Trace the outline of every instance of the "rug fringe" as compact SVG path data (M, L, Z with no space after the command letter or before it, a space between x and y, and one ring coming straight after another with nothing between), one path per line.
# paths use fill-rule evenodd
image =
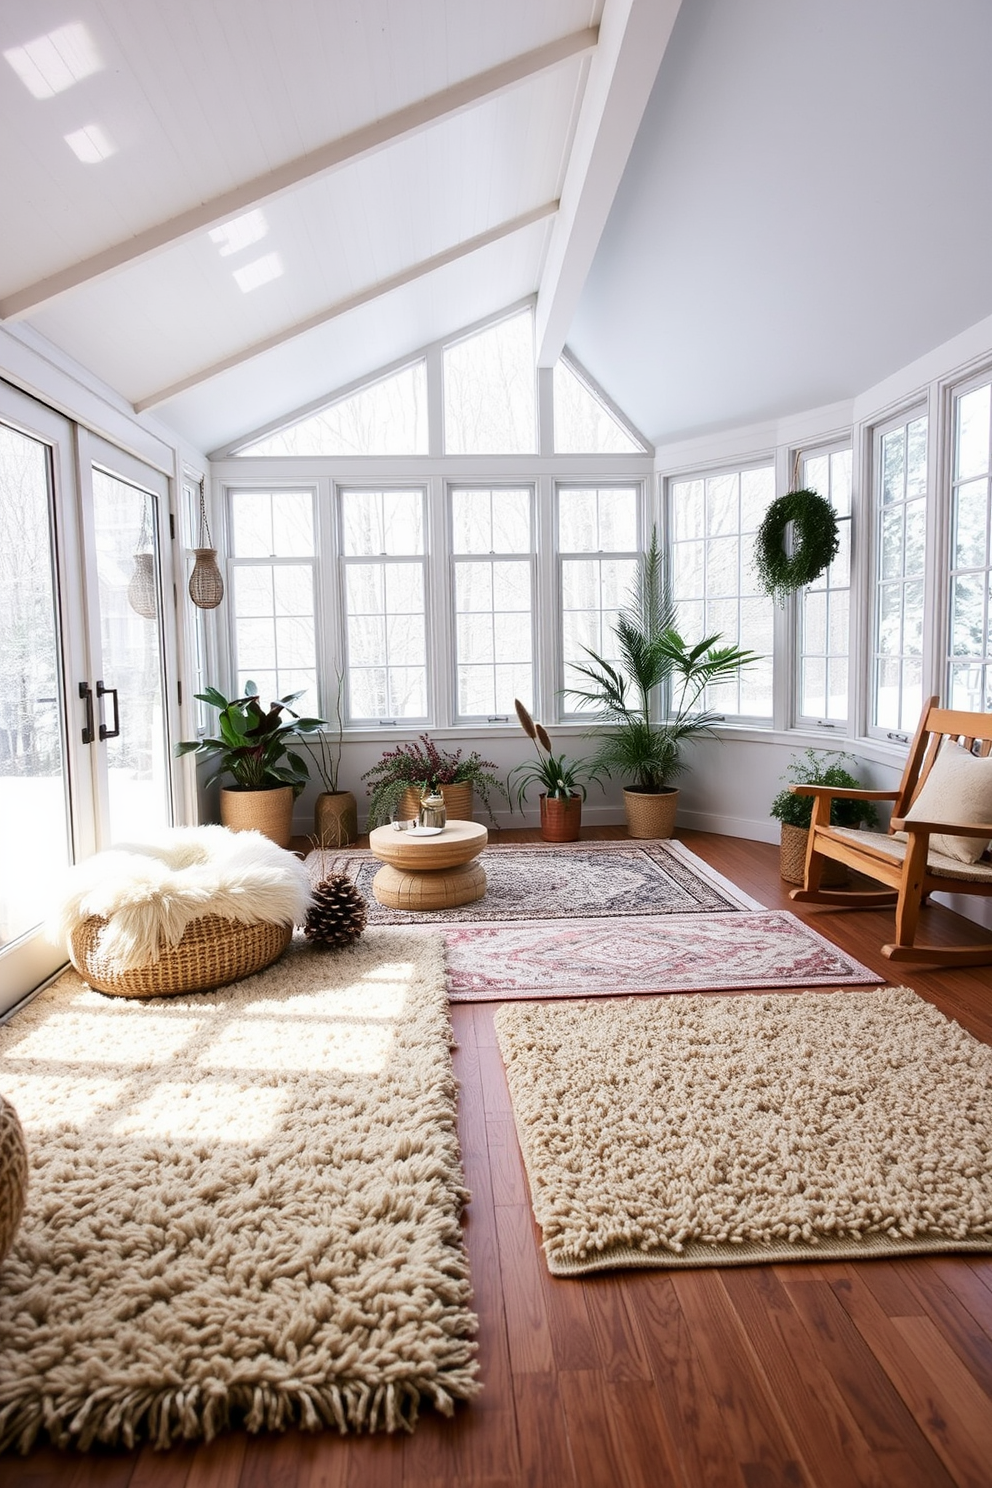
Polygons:
M422 1406L429 1406L451 1417L457 1401L473 1400L480 1390L475 1360L469 1358L464 1365L448 1372L442 1384L437 1381L398 1381L371 1387L364 1383L278 1389L266 1384L236 1386L222 1394L205 1394L199 1386L162 1392L134 1392L120 1400L102 1399L102 1390L82 1401L65 1402L61 1408L50 1397L43 1401L28 1395L0 1410L0 1451L15 1450L24 1455L47 1438L56 1448L86 1451L97 1445L132 1448L146 1439L157 1452L184 1441L210 1440L224 1429L243 1429L252 1434L297 1429L313 1432L334 1428L339 1434L413 1431Z

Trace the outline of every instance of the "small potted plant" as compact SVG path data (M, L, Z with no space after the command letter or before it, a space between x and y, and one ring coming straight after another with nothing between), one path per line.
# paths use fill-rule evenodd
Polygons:
M355 842L358 835L357 802L353 793L340 788L339 781L343 736L342 696L344 681L343 674L338 674L335 701L336 730L333 735L322 731L317 734L315 743L310 746L313 763L323 787L314 804L314 824L316 841L319 848L326 849L344 847Z
M543 840L558 842L579 840L581 828L581 806L587 796L586 781L599 780L602 771L595 763L582 759L568 760L564 753L554 755L550 737L543 725L534 721L525 706L517 699L514 703L518 718L526 734L534 742L537 758L517 765L509 772L508 783L515 792L518 806L523 809L529 787L534 784L540 785L540 829Z
M800 884L804 883L808 834L814 802L813 797L796 795L787 785L774 797L769 814L781 822L780 875L785 881ZM797 784L821 785L849 789L861 788L863 784L844 765L844 761L856 763L851 755L837 751L818 751L808 747L801 755L793 759L782 779ZM878 821L877 813L871 802L839 799L832 802L831 825L854 828L876 826ZM828 862L823 867L821 883L834 886L847 880L844 864Z
M426 794L442 794L448 820L471 820L474 808L474 792L478 793L491 819L495 823L491 795L507 797L506 790L495 774L495 762L482 759L477 750L464 757L462 749L452 752L440 748L424 733L418 740L385 752L379 761L362 775L370 800L368 819L369 830L386 823L395 815L404 820L417 817L421 798Z
M197 753L214 758L217 766L207 783L229 774L235 783L220 790L222 824L234 830L258 830L282 847L290 847L293 803L308 781L308 762L289 747L300 734L310 733L324 725L323 719L301 717L290 707L303 693L289 694L263 708L255 682L245 682L245 696L228 700L215 687L195 696L218 710L218 735L176 744L176 756Z

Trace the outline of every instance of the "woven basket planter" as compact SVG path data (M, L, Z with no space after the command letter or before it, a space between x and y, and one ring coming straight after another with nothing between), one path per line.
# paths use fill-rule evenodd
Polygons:
M658 792L640 792L624 788L623 793L628 835L633 838L669 838L673 836L679 793L676 788Z
M294 794L292 786L286 785L267 790L247 791L224 787L220 792L221 822L232 831L257 830L284 849L288 849L291 841Z
M28 1162L26 1145L22 1128L14 1107L0 1096L0 1264L5 1259L10 1250L25 1207L28 1182Z
M70 935L69 952L73 966L93 989L113 995L142 998L177 995L211 989L242 978L264 969L279 957L292 939L293 926L262 922L248 924L207 914L190 922L177 944L161 947L159 961L121 972L99 950L99 935L107 921L96 916L86 920Z
M808 839L808 828L781 823L780 877L787 882L802 885L805 881L805 867ZM848 874L844 865L832 860L824 860L820 882L822 887L837 887L848 882Z
M544 793L540 794L540 829L542 839L552 842L566 842L579 840L581 829L581 819L582 797L577 794L564 798L549 797Z
M315 833L318 847L322 849L335 849L350 845L356 841L358 834L357 803L354 794L349 791L322 792L317 796L315 804Z
M471 782L441 785L441 793L443 797L448 821L469 821L473 820L474 800L474 790ZM418 816L421 798L419 790L415 787L409 787L400 799L397 809L397 818L403 820L412 820Z

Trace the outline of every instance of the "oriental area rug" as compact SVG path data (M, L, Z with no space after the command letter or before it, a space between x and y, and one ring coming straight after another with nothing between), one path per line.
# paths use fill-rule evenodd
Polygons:
M499 844L490 840L480 859L487 875L487 892L481 901L456 908L413 912L386 908L374 900L371 883L381 864L368 850L314 851L305 860L313 882L329 873L346 873L367 900L370 923L383 924L502 922L508 920L556 920L608 916L706 915L759 909L763 907L677 841L623 842L608 841L565 844Z
M305 861L314 883L327 873L344 872L356 882L367 902L370 922L440 928L447 946L447 986L452 1002L584 997L622 994L878 983L878 976L786 911L768 911L677 841L489 846L481 857L489 881L486 896L472 905L430 912L410 912L379 906L372 894L372 879L381 864L366 850L311 853Z
M446 1413L477 1392L473 1311L460 1216L464 1202L441 937L376 928L343 952L316 951L300 937L270 969L212 994L138 1001L100 995L68 973L0 1029L0 1088L20 1114L31 1160L28 1206L12 1251L0 1271L0 1448L28 1450L37 1439L75 1448L209 1438L223 1428L371 1431L412 1427L425 1404Z
M617 1267L693 1267L992 1249L992 1051L905 987L869 991L505 1006L495 1017L518 1133L549 1268L558 1277Z

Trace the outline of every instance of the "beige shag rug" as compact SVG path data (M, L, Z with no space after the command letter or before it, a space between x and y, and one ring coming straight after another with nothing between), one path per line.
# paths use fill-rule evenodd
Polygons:
M414 1425L421 1403L445 1412L477 1391L471 1286L459 1220L464 1201L441 940L376 928L344 952L316 952L299 937L280 962L258 975L214 993L141 1002L102 996L68 973L0 1030L0 1089L20 1113L32 1158L28 1205L14 1249L0 1271L0 1447L26 1449L38 1438L73 1447L210 1437L224 1426L385 1431Z
M567 1277L613 1267L718 1265L876 1256L929 1251L992 1251L992 1051L905 987L865 991L787 994L503 1006L495 1017L520 1141L551 1273Z

